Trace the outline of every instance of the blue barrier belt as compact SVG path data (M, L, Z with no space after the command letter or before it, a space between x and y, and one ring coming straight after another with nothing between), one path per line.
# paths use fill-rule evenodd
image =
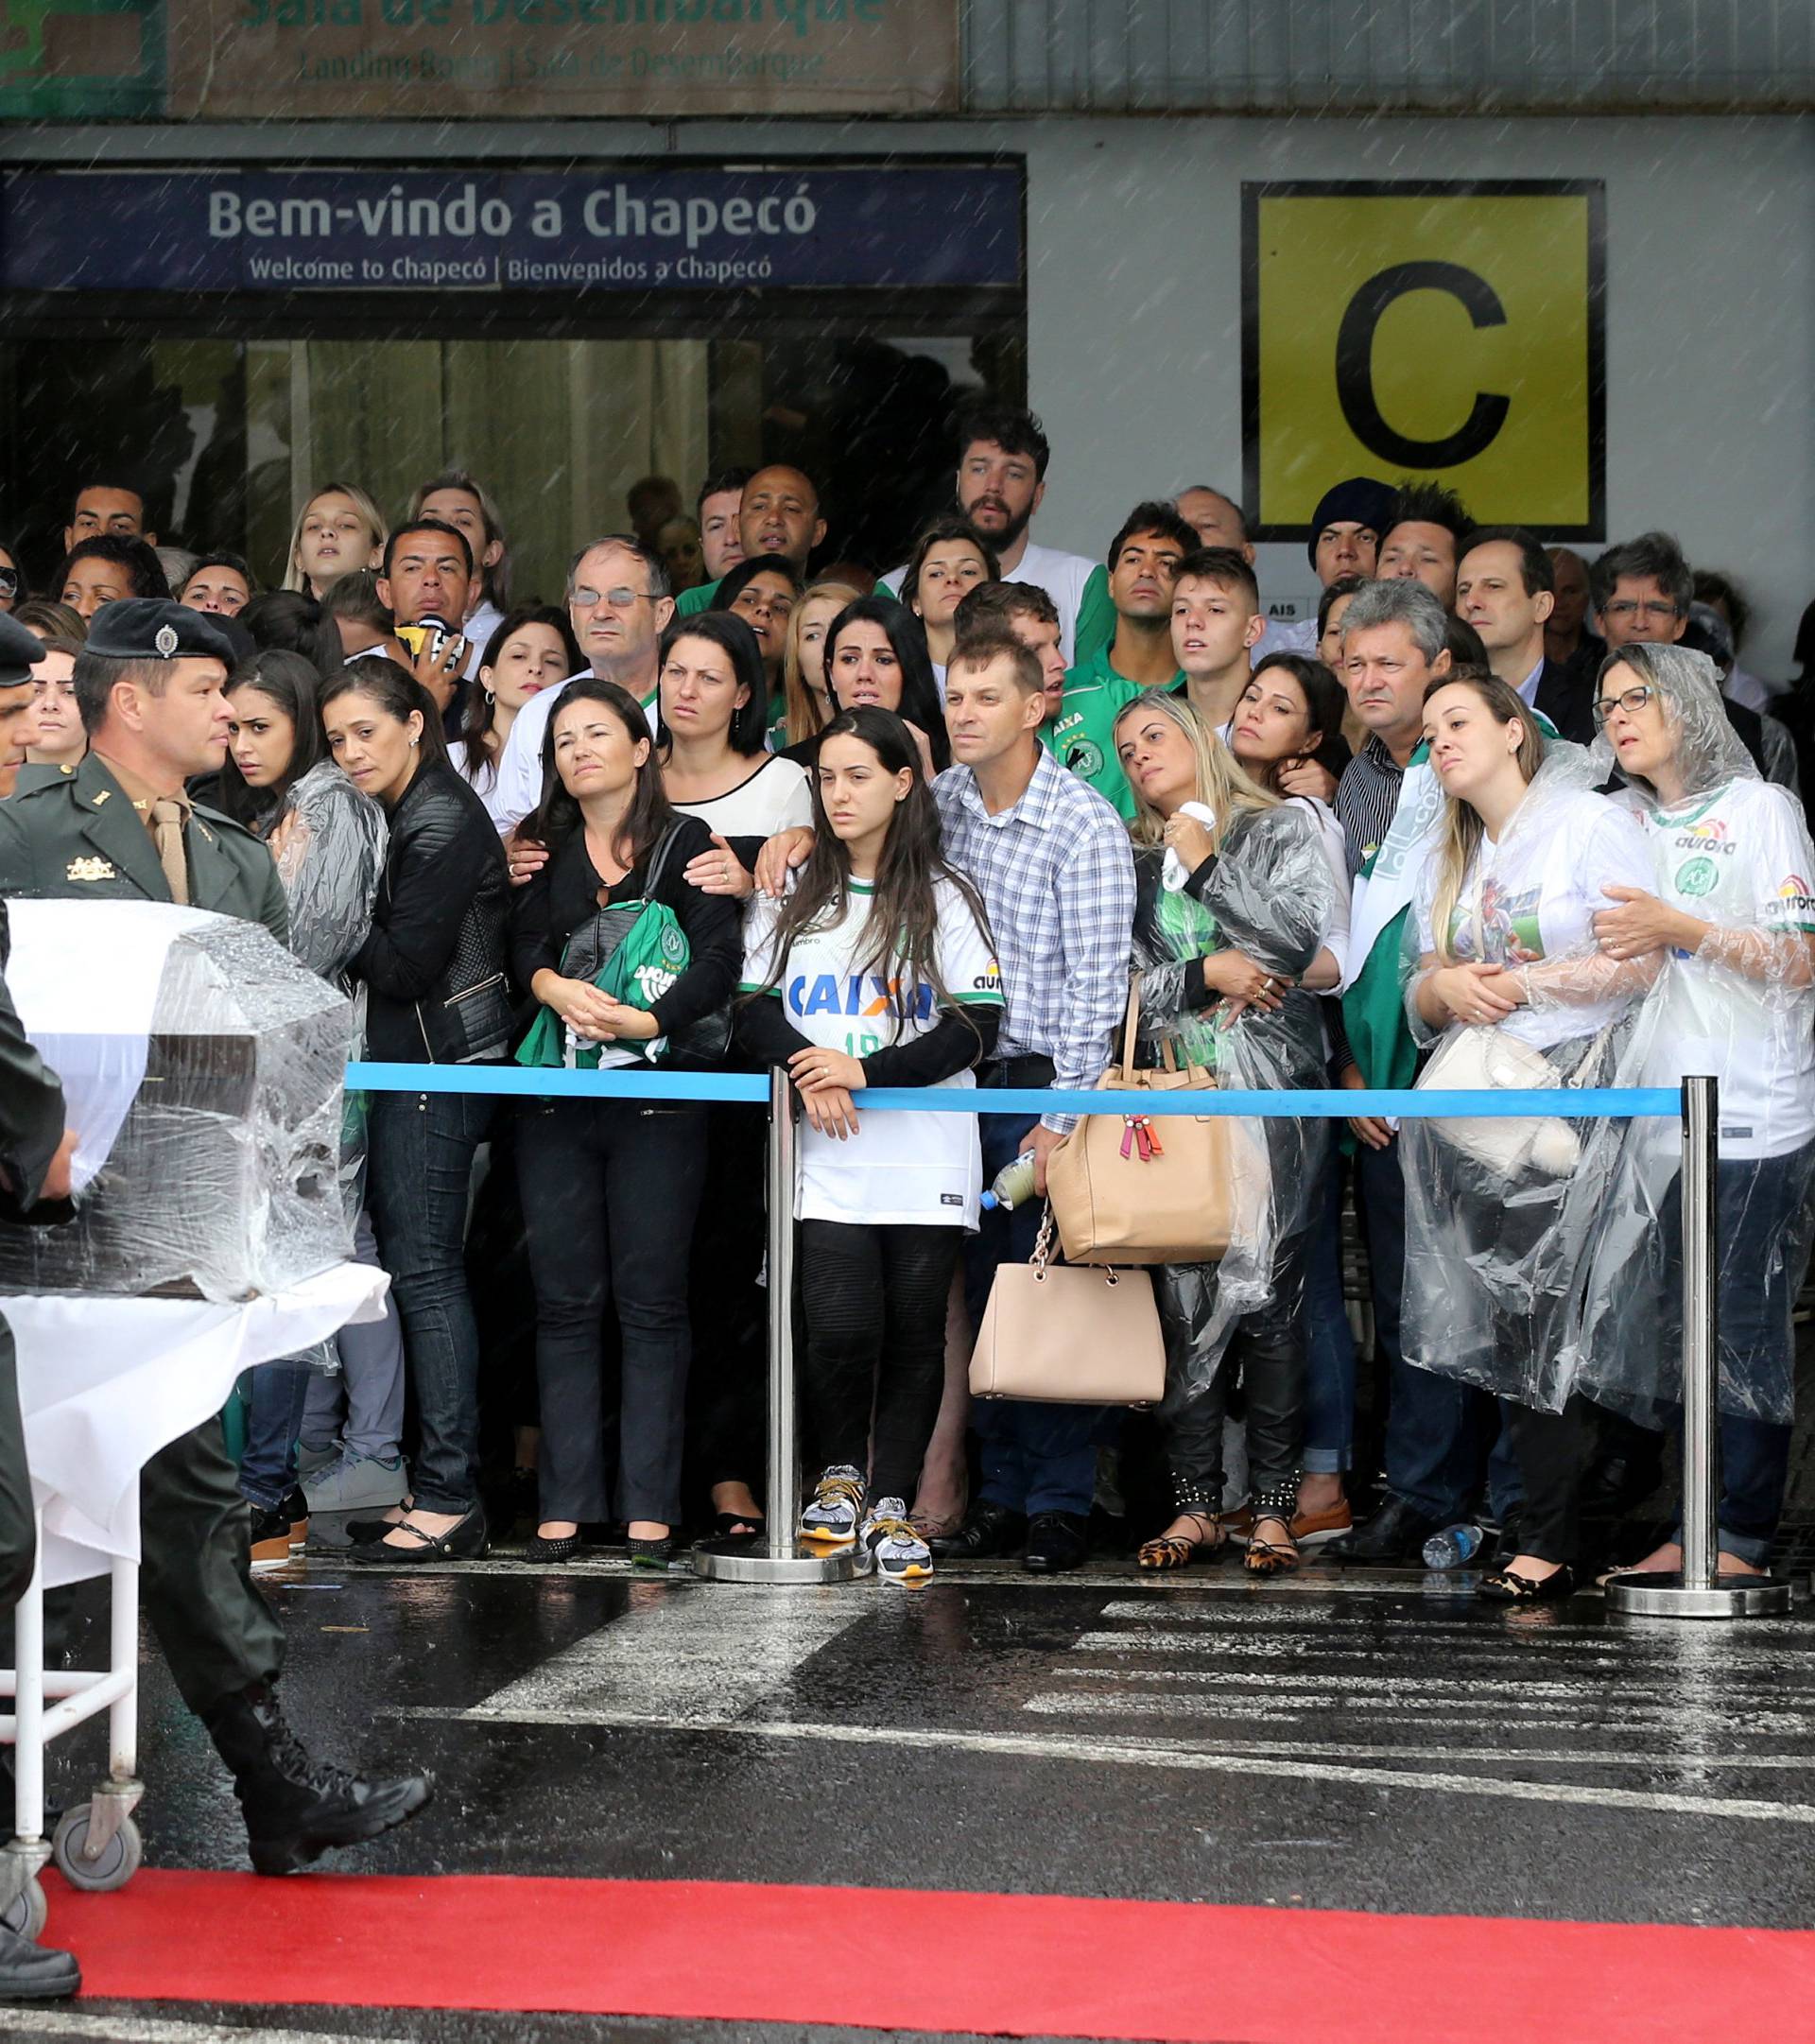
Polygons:
M1024 1088L977 1089L967 1099L960 1088L865 1088L855 1099L859 1110L949 1113L1115 1115L1332 1118L1363 1116L1407 1119L1444 1117L1512 1118L1542 1117L1594 1118L1681 1117L1681 1096L1675 1088L1529 1089L1486 1092L1320 1089L1253 1091L1188 1089L1130 1093ZM345 1071L348 1089L385 1092L486 1094L538 1099L579 1097L763 1103L769 1099L768 1076L738 1073L663 1071L632 1067L581 1070L515 1066L354 1063Z

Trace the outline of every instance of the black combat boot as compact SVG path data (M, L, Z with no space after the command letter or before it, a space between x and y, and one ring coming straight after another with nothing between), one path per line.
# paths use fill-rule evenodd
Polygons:
M62 1999L78 1992L81 1975L76 1959L68 1952L45 1949L0 1926L0 2001Z
M285 1723L271 1686L262 1683L232 1696L202 1718L216 1748L233 1776L246 1823L253 1870L264 1875L283 1875L303 1867L328 1849L366 1842L404 1823L428 1803L433 1792L427 1778L415 1775L371 1782L330 1763L313 1760Z

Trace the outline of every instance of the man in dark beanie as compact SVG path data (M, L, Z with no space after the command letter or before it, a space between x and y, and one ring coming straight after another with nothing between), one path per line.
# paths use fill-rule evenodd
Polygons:
M1366 476L1354 476L1331 486L1319 500L1308 529L1307 555L1323 589L1345 576L1374 577L1379 543L1391 523L1396 493L1386 484ZM1253 663L1255 669L1284 651L1317 658L1318 628L1314 617L1271 621L1253 650Z
M1322 587L1347 574L1371 578L1374 572L1379 543L1392 522L1396 494L1390 486L1368 476L1354 476L1330 487L1320 500L1310 524L1306 553Z

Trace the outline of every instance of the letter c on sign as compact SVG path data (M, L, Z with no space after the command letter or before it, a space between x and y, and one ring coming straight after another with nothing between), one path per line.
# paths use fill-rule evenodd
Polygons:
M1459 465L1481 454L1500 432L1512 401L1502 394L1477 391L1469 416L1455 432L1440 440L1416 440L1398 432L1384 419L1374 394L1372 359L1376 325L1396 299L1418 290L1441 290L1461 303L1476 329L1506 324L1506 314L1496 292L1477 273L1454 263L1428 260L1392 265L1362 284L1346 308L1339 330L1336 355L1337 390L1344 419L1357 439L1382 459L1411 470L1443 469Z

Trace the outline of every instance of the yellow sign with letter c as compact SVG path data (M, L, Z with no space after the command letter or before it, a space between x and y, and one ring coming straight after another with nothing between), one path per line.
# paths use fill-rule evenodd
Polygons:
M1246 501L1260 538L1304 538L1322 492L1349 476L1429 477L1455 487L1480 522L1527 525L1549 539L1600 539L1604 526L1604 199L1599 182L1250 183L1243 186L1243 387Z

